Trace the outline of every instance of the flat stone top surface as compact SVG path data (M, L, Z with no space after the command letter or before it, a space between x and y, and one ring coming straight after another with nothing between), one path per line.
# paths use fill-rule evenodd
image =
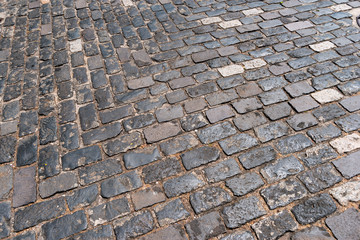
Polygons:
M338 0L232 0L5 0L0 2L0 239L246 239L349 239L358 238L360 191L360 28L354 25L352 13L360 12L360 1Z

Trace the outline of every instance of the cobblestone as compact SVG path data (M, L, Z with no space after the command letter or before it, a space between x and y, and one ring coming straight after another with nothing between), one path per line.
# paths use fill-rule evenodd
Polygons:
M314 197L305 200L299 204L293 207L291 210L294 214L298 222L303 225L315 222L322 218L327 216L334 212L337 208L335 203L331 198L329 194L321 194Z
M286 180L282 181L279 183L271 186L262 190L261 194L265 199L270 209L274 209L283 206L285 206L292 202L300 199L306 196L307 192L305 188L298 181L291 179Z
M235 228L245 224L246 223L252 220L262 216L266 213L262 206L261 206L258 198L253 196L247 198L245 198L238 201L234 204L226 207L223 209L222 214L223 214L226 226L230 228Z
M218 0L202 1L180 0L112 1L58 0L23 1L0 1L0 200L0 239L128 239L188 239L316 239L356 239L357 192L359 137L359 32L353 19L360 4L356 1L335 0L331 1L298 0L284 1L222 1ZM327 193L331 194L342 206L333 210L325 205L334 202ZM302 200L309 193L312 201Z
M259 239L275 239L283 235L285 232L292 231L297 228L297 224L288 211L282 211L265 219L258 222L252 225L252 227L255 231Z

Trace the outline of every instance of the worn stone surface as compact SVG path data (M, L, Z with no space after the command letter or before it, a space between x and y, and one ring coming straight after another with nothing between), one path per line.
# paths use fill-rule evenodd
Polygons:
M198 191L190 195L190 202L196 213L200 213L216 207L231 201L231 195L223 189L219 187L211 187L200 191Z
M137 172L136 171L132 171L120 175L116 177L112 178L106 180L101 183L101 195L106 198L112 197L138 188L142 186L142 183L140 178Z
M130 211L129 203L127 199L125 198L119 198L103 204L97 206L90 209L89 210L90 221L94 226L107 222L124 215L128 214Z
M14 217L14 231L20 231L27 228L34 226L40 223L60 216L65 213L65 198L58 198L50 200L34 204L22 209L16 210Z
M360 6L359 1L276 0L259 1L247 0L228 1L218 0L199 1L185 0L107 1L65 0L0 1L0 213L0 239L157 239L326 239L333 238L356 239L335 235L337 229L326 224L326 218L337 216L352 206L357 209L357 185L344 184L359 181L360 111L360 32L354 21ZM287 213L308 194L312 197L328 193L342 206L310 226L304 226L291 215L300 226L292 225ZM259 207L246 207L246 202L225 217L222 210L252 196L258 199ZM231 214L236 215L233 225L227 220ZM206 222L206 216L221 215ZM55 205L44 204L59 198Z
M164 182L164 188L165 192L168 197L172 197L177 196L184 193L189 192L200 187L204 185L205 183L199 175L195 173L189 173L176 178L171 179Z
M285 206L294 201L302 198L307 195L307 191L304 186L300 184L301 183L297 181L292 179L287 179L289 180L284 180L277 184L275 184L269 187L262 190L261 194L265 199L271 210L281 206Z
M199 166L205 164L215 161L219 158L220 154L219 150L215 148L206 146L192 150L188 151L182 154L181 153L181 158L184 165L187 170L191 169Z
M252 220L262 216L266 214L266 212L262 206L258 198L253 196L246 198L240 200L235 203L224 208L222 212L226 226L229 228L235 228L239 227Z
M335 203L330 196L331 195L324 193L326 194L321 194L311 198L309 198L305 200L299 204L293 207L291 210L295 216L298 222L303 225L315 222L322 218L327 216L334 212L337 208Z
M355 151L357 152L352 153L345 157L343 157L334 161L333 162L333 163L343 176L348 179L353 177L359 174L360 172L360 168L358 164L359 162L360 151Z
M161 227L162 226L176 222L183 219L187 218L190 214L183 204L181 200L180 199L176 199L171 201L164 204L158 205L154 208L156 216Z
M255 231L259 239L276 239L281 236L286 232L295 230L297 228L297 224L288 211L282 211L265 219L258 222L257 222L251 226Z
M345 206L350 202L356 202L360 200L360 182L358 181L350 181L339 186L331 189L330 192L332 196L344 206Z
M261 169L261 172L264 177L270 182L278 181L279 180L298 173L304 170L304 168L300 162L300 161L295 158L294 156L284 158L280 159L268 165Z
M197 219L196 219L185 225L187 233L189 234L190 239L208 239L212 237L214 237L220 234L225 232L225 226L218 212L211 212Z
M65 172L48 179L42 181L39 185L39 192L41 197L44 198L49 197L55 194L55 193L62 192L72 189L78 186L78 182L76 173L71 172Z
M253 173L249 172L251 173L242 174L239 176L234 177L226 181L226 186L232 191L235 196L242 196L264 185L264 181L261 178L259 174Z
M146 149L142 149L133 151L125 154L123 158L126 168L130 169L135 168L139 166L145 165L152 162L160 159L161 157L158 149L156 148L148 148Z
M155 226L154 220L150 212L149 211L145 211L143 212L139 212L135 214L132 216L126 217L119 220L115 221L115 233L117 237L117 239L121 239L132 238L142 235L151 231Z
M326 219L326 223L329 227L333 233L336 238L341 239L350 239L354 238L356 239L359 235L359 230L357 227L359 223L359 211L353 208L349 208L343 212L338 215L333 216Z
M22 168L15 172L14 177L14 182L13 203L13 207L17 207L25 205L36 201L37 196L36 181L35 177L36 175L36 168L37 167L34 166L30 167Z
M331 164L326 164L320 166L316 168L305 172L299 175L298 177L304 184L311 193L314 193L322 190L334 185L342 180L342 178L340 175Z
M42 232L44 237L48 239L61 239L80 232L81 231L86 229L88 224L87 223L86 215L83 211L79 211L72 214L63 216L45 224L42 227Z

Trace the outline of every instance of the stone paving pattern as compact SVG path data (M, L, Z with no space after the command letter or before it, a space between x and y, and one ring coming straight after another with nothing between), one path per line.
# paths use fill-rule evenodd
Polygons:
M327 239L360 240L360 28L354 25L351 13L360 8L360 1L336 0L227 0L1 0L0 8L0 238L13 240L56 239L205 239L280 239L284 240Z

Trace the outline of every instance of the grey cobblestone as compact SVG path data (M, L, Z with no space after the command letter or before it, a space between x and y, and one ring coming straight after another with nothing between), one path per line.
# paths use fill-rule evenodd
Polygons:
M279 183L271 186L262 190L261 194L265 199L270 209L274 209L283 206L285 206L292 202L300 199L306 196L307 192L305 188L298 181L290 179L282 181Z
M0 193L0 239L128 239L209 239L270 239L321 238L356 239L357 209L349 210L356 202L355 178L359 175L358 162L360 66L360 34L354 23L352 14L360 5L357 1L316 1L312 0L270 1L174 0L116 1L54 0L26 1L0 1L0 173L1 182ZM344 188L347 192L341 200L333 194L342 206L336 209L322 196ZM309 193L314 201L300 200ZM301 204L300 210L289 212Z

